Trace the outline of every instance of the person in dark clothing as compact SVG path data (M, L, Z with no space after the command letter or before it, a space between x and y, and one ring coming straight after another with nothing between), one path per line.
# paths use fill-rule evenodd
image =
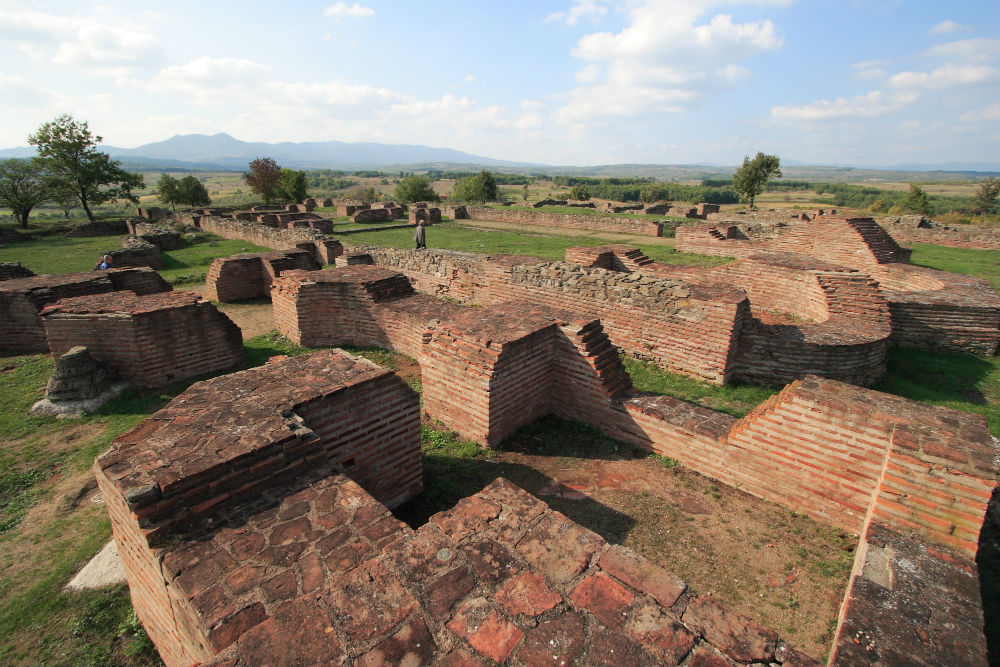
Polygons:
M425 228L423 220L418 220L417 225L414 236L414 240L416 244L416 248L419 249L426 248L425 237Z

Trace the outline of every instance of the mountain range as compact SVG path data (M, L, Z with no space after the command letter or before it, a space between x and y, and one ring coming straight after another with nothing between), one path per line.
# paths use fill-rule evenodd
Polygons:
M565 173L613 175L646 175L661 178L671 178L731 173L738 165L701 164L697 165L609 165L586 167L558 166L499 160L451 149L419 145L337 141L268 143L240 141L225 133L211 135L197 134L176 135L166 140L131 148L102 145L100 149L130 168L151 170L197 170L214 169L230 171L246 169L249 162L259 157L270 157L285 167L300 169L329 169L350 170L413 167L453 169L499 168L514 171L526 170ZM967 174L1000 173L1000 163L974 162L952 162L937 164L904 164L888 166L865 166L853 164L821 165L782 158L787 177L800 170L831 172L843 170L871 170L901 172L963 172ZM32 146L0 150L0 158L31 157L36 153Z

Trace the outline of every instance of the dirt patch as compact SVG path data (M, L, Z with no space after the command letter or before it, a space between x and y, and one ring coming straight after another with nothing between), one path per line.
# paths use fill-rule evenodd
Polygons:
M260 298L248 300L236 303L221 303L217 305L218 309L229 317L241 330L244 341L269 332L275 329L272 306L269 299ZM205 285L186 285L179 288L185 291L190 291L205 296Z

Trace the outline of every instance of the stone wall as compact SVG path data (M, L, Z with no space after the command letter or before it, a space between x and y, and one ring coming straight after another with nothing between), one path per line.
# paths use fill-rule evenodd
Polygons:
M71 238L119 235L127 234L128 232L126 224L124 220L106 220L86 223L77 226L66 235Z
M170 291L172 287L161 278L158 273L148 268L118 268L109 270L69 274L51 275L46 274L0 282L0 348L21 353L48 352L49 348L43 324L39 314L45 305L66 298L124 290L142 294Z
M149 267L155 269L162 268L163 264L160 248L140 237L132 236L124 236L121 241L122 249L108 249L103 254L111 255L113 267Z
M470 206L468 210L470 218L491 221L518 223L570 229L580 229L644 235L658 237L663 236L664 223L631 218L596 215L582 215L549 213Z
M19 262L0 262L0 281L11 280L17 278L23 278L35 276L34 272L27 268L22 266Z
M240 254L213 260L206 278L206 297L214 301L227 302L269 296L272 282L283 271L295 268L310 270L322 268L309 251L300 249L291 249L257 254Z
M1000 228L994 225L950 224L938 223L915 214L896 218L877 218L878 224L899 241L907 244L924 243L954 247L988 249L1000 249Z
M94 358L112 368L123 378L141 387L152 388L163 387L180 380L230 369L243 361L242 337L239 328L213 305L196 294L185 292L168 292L138 296L128 290L62 299L45 307L41 314L49 347L55 360L75 346L86 346Z
M179 233L164 225L146 222L134 219L125 219L129 235L140 237L144 240L155 245L162 251L178 250L184 246L184 242Z
M336 257L344 251L340 242L330 238L317 230L308 228L277 229L258 224L215 216L201 216L195 224L206 231L228 239L239 239L263 246L281 250L295 247L310 249L319 263L324 264L333 263Z

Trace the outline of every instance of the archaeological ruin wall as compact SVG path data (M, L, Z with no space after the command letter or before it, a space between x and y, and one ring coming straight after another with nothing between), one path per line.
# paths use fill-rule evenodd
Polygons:
M173 288L161 278L158 273L148 268L127 268L77 273L53 275L45 274L23 278L17 278L0 282L0 349L23 353L48 352L49 348L40 312L46 305L64 298L126 290L142 295L169 291Z
M65 298L45 306L40 314L48 346L55 360L75 346L85 346L94 358L112 368L121 377L141 387L158 388L179 380L231 369L243 361L242 335L239 328L212 304L195 293L174 291L142 295L126 290L107 293Z
M663 229L668 223L624 217L617 217L598 215L563 214L491 208L478 206L468 206L467 211L470 218L490 221L537 225L557 228L614 232L659 237L663 236Z
M295 227L288 229L273 228L266 225L212 215L191 215L175 214L175 219L197 226L206 231L228 239L243 240L254 244L279 250L299 247L310 250L321 264L332 264L336 257L344 251L340 242L327 236L318 230L307 227Z
M322 268L310 251L301 249L290 249L265 253L249 254L239 254L213 260L206 277L206 298L221 302L230 302L259 297L269 297L272 282L281 272L292 269L317 270Z

